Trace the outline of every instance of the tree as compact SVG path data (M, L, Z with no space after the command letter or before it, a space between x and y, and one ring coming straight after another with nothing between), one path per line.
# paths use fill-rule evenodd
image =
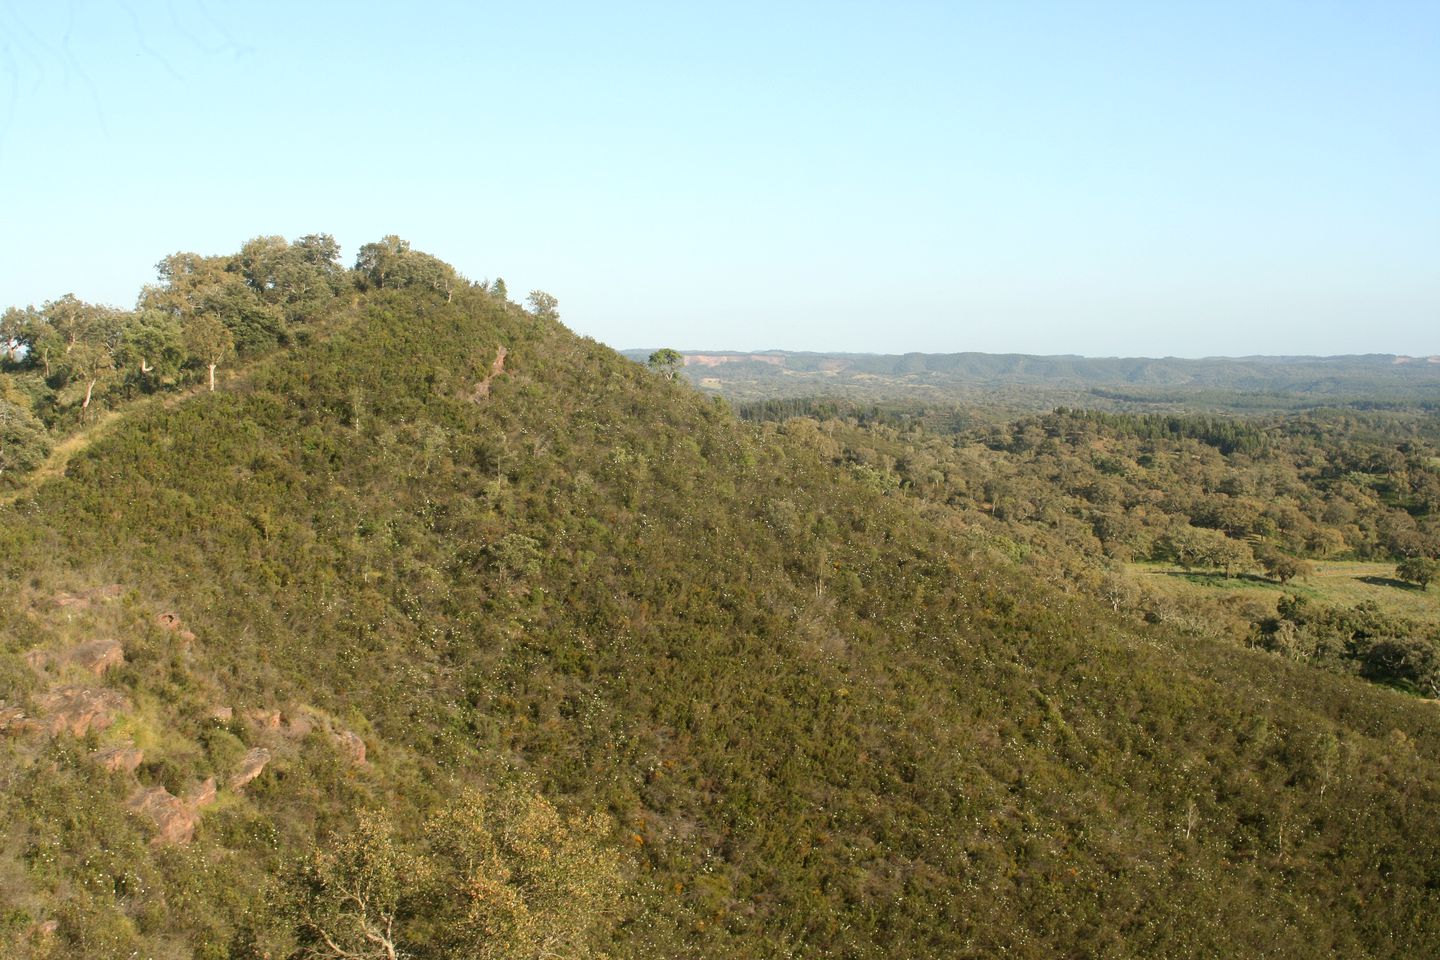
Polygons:
M1307 577L1312 571L1311 565L1303 560L1272 549L1258 551L1256 558L1268 576L1282 584L1296 577Z
M301 237L292 244L278 236L257 237L245 243L236 259L239 270L246 283L260 300L279 307L289 321L302 321L318 311L344 287L346 281L343 268L339 264L340 247L330 235L321 234Z
M214 392L216 384L215 370L234 350L234 341L230 331L214 314L202 313L190 317L183 328L183 339L186 351L192 360L208 368L210 391Z
M1228 579L1237 568L1244 568L1253 564L1254 558L1249 546L1243 542L1230 539L1218 531L1186 525L1178 528L1165 536L1158 544L1160 551L1188 570L1192 567L1221 568Z
M559 318L557 298L541 290L532 290L527 299L531 313L538 317L554 320Z
M413 250L408 242L395 235L388 235L379 241L361 246L355 269L365 285L381 288L395 288L413 286L426 286L445 294L447 303L452 299L455 288L463 282L459 274L448 264L428 254Z
M0 396L0 483L35 469L44 461L50 450L49 436L43 425L27 408Z
M246 280L238 257L208 257L182 252L167 257L156 265L161 284L147 287L140 298L139 308L165 311L187 326L191 317L202 313L213 314L231 332L232 348L242 355L257 353L289 340L283 312L279 305L265 302Z
M378 287L384 287L389 276L400 263L402 258L410 251L410 243L395 235L387 235L379 241L363 245L358 251L355 269L366 283Z
M185 361L185 346L181 325L174 316L159 310L142 310L131 316L123 328L116 362L134 380L149 388L176 377Z
M1397 564L1396 573L1397 578L1417 585L1423 590L1427 589L1429 584L1433 581L1440 578L1440 560L1423 557L1409 557Z
M95 388L101 381L110 378L115 372L115 355L104 343L86 342L82 341L74 345L67 353L64 360L64 368L68 379L85 384L82 406L82 417L87 415Z
M425 899L441 955L487 960L533 960L552 957L581 958L595 956L596 935L615 922L623 885L617 856L604 846L613 824L602 814L567 819L546 799L517 786L486 793L470 791L428 823L427 842L432 887Z
M1397 683L1412 687L1426 697L1440 698L1440 642L1423 636L1380 638L1371 643L1365 653L1361 672L1370 679L1386 683Z
M26 358L34 360L34 343L41 330L45 319L32 307L23 309L12 307L0 314L0 353L3 353L3 359L11 363L17 363Z
M87 415L97 386L114 376L126 315L114 310L84 303L68 296L56 305L54 326L64 340L59 366L68 382L83 384L82 417Z
M618 857L604 845L613 823L603 816L564 818L549 801L526 789L514 786L485 791L469 790L427 820L419 841L406 846L386 819L375 813L361 813L356 829L313 853L291 878L289 902L306 956L328 960L395 960L410 955L408 947L423 948L427 955L488 960L541 960L554 957L579 958L594 956L598 939L616 919L623 887Z
M424 873L424 861L403 852L388 821L375 812L361 812L356 829L324 849L313 853L294 882L298 889L295 901L298 924L307 956L328 960L396 960L407 955L401 951L395 924L404 898Z
M651 370L659 373L669 380L674 380L678 375L679 369L683 366L684 360L683 354L671 348L663 348L652 353L648 358L647 365Z

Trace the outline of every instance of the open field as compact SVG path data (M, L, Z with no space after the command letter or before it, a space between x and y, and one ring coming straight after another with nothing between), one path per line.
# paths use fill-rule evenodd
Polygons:
M1180 594L1240 594L1249 599L1268 598L1272 604L1284 593L1299 594L1321 603L1349 606L1368 600L1376 603L1386 612L1425 621L1440 621L1440 588L1433 586L1427 591L1394 579L1394 564L1351 561L1323 561L1314 563L1313 575L1282 585L1253 572L1228 578L1217 572L1186 571L1176 565L1147 563L1130 564L1129 569L1147 588Z

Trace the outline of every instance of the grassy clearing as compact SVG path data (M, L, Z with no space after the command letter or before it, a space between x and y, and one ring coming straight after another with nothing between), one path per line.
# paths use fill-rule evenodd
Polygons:
M1148 589L1175 594L1233 595L1250 600L1264 600L1273 605L1284 593L1299 594L1321 603L1351 606L1367 600L1376 602L1384 612L1425 621L1440 621L1440 587L1426 591L1394 579L1394 564L1351 561L1323 561L1314 563L1314 572L1308 577L1282 585L1257 574L1250 573L1228 578L1217 572L1186 571L1175 565L1148 563L1130 564L1129 569Z

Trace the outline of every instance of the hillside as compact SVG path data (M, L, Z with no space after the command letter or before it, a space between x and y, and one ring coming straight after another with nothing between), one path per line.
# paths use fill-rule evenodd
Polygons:
M1440 720L1434 703L1159 624L1142 624L1022 562L993 532L885 491L832 461L831 442L812 421L749 425L716 400L567 331L546 298L522 311L497 284L473 284L409 254L326 274L331 293L295 308L218 313L284 323L208 385L203 352L176 358L170 384L127 400L117 380L102 431L76 411L81 396L21 363L8 402L72 444L62 472L33 457L0 514L0 823L0 953L21 958L378 956L683 957L1425 956L1440 946ZM196 314L189 300L171 310L182 328Z
M684 374L697 387L737 400L826 396L860 400L1004 403L1019 409L1042 410L1058 404L1076 403L1100 407L1145 407L1286 408L1359 401L1440 404L1440 357L1405 357L1386 355L1319 357L1111 358L970 353L938 354L831 354L772 350L748 353L728 351L685 351ZM625 350L630 359L645 360L650 350Z

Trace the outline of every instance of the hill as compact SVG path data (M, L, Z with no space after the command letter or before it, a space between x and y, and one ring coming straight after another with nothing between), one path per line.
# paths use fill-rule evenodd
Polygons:
M1342 402L1440 404L1440 357L1377 355L1322 357L1292 356L1188 359L1172 358L1106 358L973 353L841 354L777 351L742 352L684 351L684 376L699 387L737 401L827 395L854 400L1005 403L1020 409L1037 410L1071 402L1098 407L1196 408L1290 408ZM625 350L630 359L645 360L650 350Z
M587 956L641 957L1417 956L1440 947L1440 716L1433 703L1158 624L1141 624L1023 563L991 532L886 492L833 462L830 439L814 423L745 424L721 403L567 331L543 296L523 311L495 284L473 284L392 247L388 266L364 259L306 308L217 314L282 320L210 391L204 352L178 358L156 402L98 393L117 413L100 431L74 411L82 397L18 360L9 401L58 437L77 436L62 470L31 464L0 512L0 782L0 944L15 957ZM180 326L200 322L188 300L172 312Z

